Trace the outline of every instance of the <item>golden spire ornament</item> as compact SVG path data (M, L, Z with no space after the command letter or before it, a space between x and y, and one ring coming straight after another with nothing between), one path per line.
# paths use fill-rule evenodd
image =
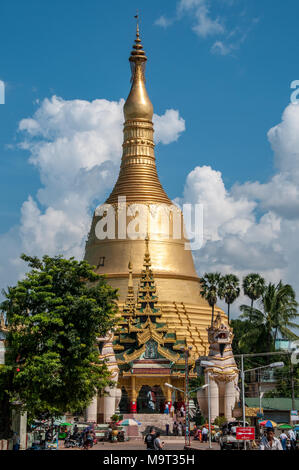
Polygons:
M130 92L124 106L124 116L125 118L124 129L123 152L120 171L118 179L112 192L106 202L110 204L118 203L118 196L126 196L127 203L137 202L142 203L161 203L172 204L164 191L158 177L155 160L154 147L154 132L152 120L153 116L153 106L149 98L145 85L145 66L147 58L140 39L139 26L137 22L136 32L136 36L129 59L132 73L131 79L132 83Z

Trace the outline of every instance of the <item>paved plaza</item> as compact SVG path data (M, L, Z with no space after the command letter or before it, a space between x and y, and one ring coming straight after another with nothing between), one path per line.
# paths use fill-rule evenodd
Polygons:
M142 440L132 440L125 442L118 442L114 443L108 442L100 442L92 447L90 450L105 450L103 451L110 450L145 450L145 446ZM162 440L165 442L164 450L184 450L185 443L185 439L166 439L166 438ZM197 450L209 450L209 446L208 443L203 443L196 441L191 441L191 448ZM59 450L69 450L71 451L80 450L82 449L75 448L65 449L64 446L63 441L59 441ZM220 448L218 443L212 443L212 450L219 450Z

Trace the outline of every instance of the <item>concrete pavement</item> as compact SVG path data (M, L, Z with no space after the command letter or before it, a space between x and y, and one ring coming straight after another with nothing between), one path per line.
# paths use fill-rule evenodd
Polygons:
M109 450L145 450L145 446L142 440L133 440L123 442L118 442L114 443L106 442L100 442L92 447L91 451L94 450L104 451ZM184 450L185 444L184 438L168 439L165 435L165 438L161 437L165 444L164 449L167 450ZM191 441L191 450L210 450L207 443L203 443L196 441ZM63 445L63 441L62 440L59 446L59 450L80 450L82 449L75 448L65 449ZM220 448L218 443L212 442L212 450L219 450Z

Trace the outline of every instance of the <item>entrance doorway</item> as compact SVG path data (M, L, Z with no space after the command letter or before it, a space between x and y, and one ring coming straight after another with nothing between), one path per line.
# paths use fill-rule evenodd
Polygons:
M150 386L146 385L143 385L139 393L137 400L137 413L164 413L165 403L166 400L161 388L159 385Z
M122 387L121 392L122 392L121 397L121 399L119 403L119 410L121 414L124 414L129 413L129 399L128 394L125 388L126 387Z

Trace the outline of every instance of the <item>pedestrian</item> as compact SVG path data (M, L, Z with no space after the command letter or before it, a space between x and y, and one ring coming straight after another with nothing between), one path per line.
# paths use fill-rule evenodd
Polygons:
M165 405L164 414L168 415L169 413L169 405L166 403Z
M183 417L184 417L184 410L185 412L183 404L180 409L180 416Z
M87 431L85 435L84 444L84 449L87 450L93 446L93 438L90 432L91 431Z
M269 428L266 429L266 436L265 436L261 439L260 446L260 450L283 450L282 445L279 439L274 436L274 431L273 427Z
M173 419L174 415L175 409L173 404L172 403L170 410L170 414Z
M294 431L292 430L294 429L290 429L288 433L289 438L290 440L291 450L296 450L296 436Z
M156 432L154 427L151 427L149 432L145 437L144 442L146 445L147 450L155 450L154 442L156 437Z
M13 437L13 450L15 451L19 451L20 447L20 438L18 433L16 432L14 432Z
M160 435L159 431L158 433L157 431L154 441L154 449L157 450L162 450L164 446L164 442L161 442Z
M208 433L208 429L204 426L203 425L202 432L202 442L207 442Z
M284 451L287 450L287 441L288 437L286 433L283 431L280 435L281 444Z
M231 431L232 435L236 435L236 432L238 423L233 423L235 424L231 427Z
M173 435L177 436L178 434L178 425L176 421L174 421L173 426Z
M180 421L178 424L178 436L182 436L183 430L182 424Z

